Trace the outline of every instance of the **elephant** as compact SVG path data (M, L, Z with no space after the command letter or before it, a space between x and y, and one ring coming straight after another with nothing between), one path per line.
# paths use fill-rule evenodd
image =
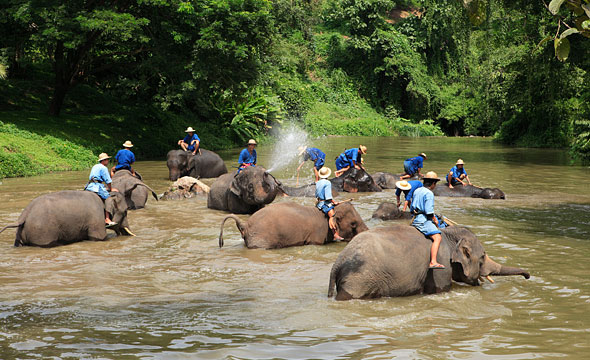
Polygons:
M105 226L105 208L110 214L112 220L118 224L111 228L119 235L126 235L135 236L128 228L126 199L123 194L115 191L111 192L109 197L104 201L95 193L88 191L76 191L68 190L43 195L33 199L21 214L16 224L6 226L0 232L8 228L17 228L14 246L23 246L27 245L43 247L52 247L87 240L101 241L107 239L107 234Z
M218 177L228 172L227 168L224 162L218 154L208 150L200 149L195 156L190 151L178 150L172 150L167 153L167 165L169 169L169 178L171 181L175 181L180 177L185 176L189 176L197 178L213 178Z
M354 193L359 192L381 192L382 190L368 173L362 169L350 168L339 177L329 179L332 184L332 194L334 198L342 191ZM301 197L315 197L315 184L310 184L300 187L294 188L285 186L284 189L285 193L290 196Z
M377 210L373 213L372 218L375 218L383 220L406 219L408 220L412 218L412 215L408 212L401 211L398 206L394 203L390 202L385 202L380 204Z
M258 248L271 249L307 245L321 245L334 241L333 234L328 225L328 218L319 209L290 202L272 204L254 213L246 222L232 214L225 217L221 224L219 240L219 246L223 247L223 227L227 219L234 220L248 248ZM351 203L346 202L335 206L335 217L338 231L345 241L350 241L355 235L368 229L359 214Z
M340 253L331 270L328 293L328 297L332 297L336 288L336 300L363 299L405 296L436 293L450 290L452 280L476 286L485 278L492 282L490 275L522 275L526 280L531 276L523 269L498 264L489 258L477 237L467 228L455 226L442 229L442 239L437 258L439 263L444 265L445 269L429 269L430 251L432 242L416 229L408 225L396 225L373 229L355 236Z
M387 172L377 172L371 175L377 185L383 189L396 189L396 182L400 180L400 177L404 174L394 174ZM418 175L415 175L410 178L405 179L407 180L422 180Z
M211 185L207 200L207 207L213 209L222 210L240 214L252 214L263 207L263 206L272 202L278 194L284 192L281 183L262 167L258 166L250 166L238 173L234 171L230 173L222 175Z
M129 170L119 170L114 175L112 179L112 187L116 189L124 195L126 200L128 209L134 210L144 208L150 193L158 202L158 197L154 190L144 183L140 178L133 176Z
M188 198L190 198L201 195L206 196L210 190L209 186L208 186L199 180L188 176L184 176L175 181L169 189L165 191L161 198L164 200L178 200Z
M471 185L464 186L460 185L454 186L451 190L447 184L440 184L433 190L434 196L457 197L468 197L488 199L505 199L505 194L500 189L496 188L482 188Z

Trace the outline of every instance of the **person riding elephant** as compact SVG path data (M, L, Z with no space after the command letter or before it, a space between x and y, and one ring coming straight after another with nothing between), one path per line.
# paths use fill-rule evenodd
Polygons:
M427 159L426 153L420 153L418 156L411 158L406 159L404 162L404 174L399 179L402 180L414 177L416 175L423 178L423 176L420 170L423 168L423 161Z
M415 190L423 186L422 182L415 180L405 181L407 180L402 180L395 183L397 188L395 193L397 206L399 208L401 205L401 193L404 193L404 200L403 212L405 212L408 207L411 203L412 197Z
M211 186L208 196L207 207L212 209L228 211L233 213L244 214L251 214L273 201L277 195L283 192L282 184L262 167L258 166L254 167L251 166L246 168L238 174L237 171L220 176Z
M298 148L299 156L303 156L300 164L297 169L297 182L299 178L299 172L301 168L307 160L313 161L314 165L313 169L315 177L315 182L319 181L319 171L324 165L326 156L324 152L317 148L309 148L306 146L302 146Z
M155 191L141 180L135 176L128 170L118 170L112 179L112 186L119 190L125 197L128 209L135 210L144 208L150 194L158 201L158 197Z
M336 167L335 176L338 177L351 168L361 169L365 170L361 163L361 155L367 153L367 147L363 145L359 145L359 147L355 148L347 149L336 158L335 163Z
M131 172L132 176L136 176L135 170L132 167L132 166L136 160L135 156L131 150L133 146L132 141L128 140L123 143L123 149L119 150L115 156L116 162L117 160L117 165L113 166L110 172L111 178L114 177L115 173L120 170L127 170Z
M429 258L431 241L413 227L406 225L395 225L388 227L382 227L363 232L355 236L340 253L331 269L328 292L328 296L332 297L336 288L336 300L365 299L384 297L394 297L436 293L450 290L453 281L478 286L484 277L492 283L491 275L521 275L527 280L531 275L523 269L498 264L489 258L477 237L468 229L458 226L453 226L443 229L438 261L445 265L445 270L429 270Z
M332 197L332 183L327 179L331 174L331 169L327 167L322 167L318 173L320 179L316 183L316 190L315 195L317 203L316 206L328 219L329 228L333 231L333 238L336 240L345 240L338 233L338 228L336 223L334 207L340 203L334 201Z
M472 185L467 185L463 186L459 186L451 188L447 186L438 186L433 190L434 196L453 197L467 197L487 199L505 199L505 195L503 191L497 188L482 188Z
M472 184L464 168L464 162L462 159L458 159L455 165L446 176L447 183L448 187L452 189L455 186L460 184L464 186L468 185L472 185Z
M273 249L293 246L312 245L322 245L334 241L333 234L323 213L312 207L289 202L283 202L270 205L256 212L246 222L233 214L227 216L222 220L218 246L223 247L223 227L226 220L234 219L247 248L256 248ZM368 230L362 219L351 203L341 203L334 208L335 214L335 224L344 241L350 241L356 234Z
M250 139L246 145L247 147L242 150L239 155L238 164L238 174L243 170L248 167L252 166L256 166L257 160L257 153L255 149L257 145L257 143L254 139Z
M112 181L107 166L111 157L104 153L100 153L98 159L98 163L93 166L89 176L89 180L84 189L94 193L104 201L110 196L109 192L113 189L111 185ZM106 226L114 226L118 224L112 221L109 216L109 214L105 209L104 213Z
M184 138L178 141L178 145L185 151L192 153L194 155L199 151L200 145L200 139L193 128L189 126L185 131L188 134Z
M218 177L228 172L227 168L222 158L215 152L203 149L199 149L199 151L195 156L190 152L182 150L172 150L167 153L167 166L169 170L169 178L171 181L175 181L184 176L189 176L197 178L213 178Z
M382 190L375 182L371 176L363 169L350 168L339 177L336 177L329 180L332 184L332 189L334 197L336 193L345 191L353 193L360 192L381 192ZM284 192L290 196L302 196L311 197L315 196L315 184L309 184L301 187L292 187L284 186Z
M33 199L22 212L16 224L7 225L0 232L8 228L17 228L14 246L22 246L27 245L45 247L51 247L86 240L102 241L108 239L104 220L104 213L107 212L115 224L110 229L115 231L119 235L129 235L134 236L128 228L127 215L127 207L124 196L118 192L112 191L104 201L97 195L89 191L74 191L70 190L46 194Z

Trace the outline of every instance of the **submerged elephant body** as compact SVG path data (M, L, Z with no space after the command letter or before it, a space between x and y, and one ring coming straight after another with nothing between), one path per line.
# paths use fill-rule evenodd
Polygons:
M252 214L267 204L271 203L279 193L283 192L281 183L277 181L274 177L263 168L259 166L251 166L241 171L238 175L236 171L221 176L211 185L207 202L207 207L212 209L228 211L233 213L244 214Z
M32 245L32 246L49 247L87 240L101 241L107 238L104 212L105 208L111 215L111 219L118 224L113 230L118 234L133 235L128 229L126 200L123 195L117 192L111 192L111 196L105 200L104 205L99 196L92 192L86 191L61 191L40 196L32 200L30 204L23 210L16 224L5 227L2 231L9 227L17 227L15 246Z
M381 192L382 190L375 182L371 176L365 171L361 169L351 168L338 177L333 178L329 180L332 184L332 193L333 197L337 196L339 192L349 192L353 193L360 192ZM297 197L315 197L315 184L310 184L304 186L295 188L291 187L284 187L284 190L287 195Z
M447 184L440 184L433 190L434 196L457 197L468 197L488 199L505 199L505 195L500 189L496 188L482 188L471 185L465 185L467 186L459 185L452 187L454 188L449 188Z
M223 247L223 227L226 220L231 219L235 220L237 226L248 248L260 248L269 249L308 245L321 245L333 241L333 234L328 225L328 220L324 213L315 207L305 206L289 202L273 204L254 213L247 221L243 221L234 215L229 215L222 221L218 246ZM339 233L348 242L358 233L368 230L362 219L352 204L343 202L335 207L335 218Z
M215 178L227 173L227 168L224 162L217 153L204 149L200 149L195 156L190 151L178 150L172 150L167 153L167 165L169 169L169 179L172 181L176 181L179 177L188 176L196 178Z
M114 175L112 179L112 187L116 189L121 193L124 194L127 204L128 209L134 210L144 208L150 194L158 201L158 197L154 190L147 185L139 178L132 175L130 171L126 170L119 170Z
M377 172L371 175L378 186L384 189L396 189L396 181L400 181L400 177L405 174L394 174L387 172ZM413 176L404 180L422 180L417 174Z
M498 264L488 257L476 236L468 229L455 226L442 230L442 240L436 260L447 268L434 270L429 269L430 250L432 242L412 226L396 225L389 227L379 228L364 232L356 236L339 255L331 270L328 296L332 297L335 286L337 292L336 299L340 300L406 296L441 292L450 290L452 280L469 284L475 286L479 285L479 278L491 275L522 275L527 279L531 276L524 270Z
M377 210L373 213L372 218L384 220L407 219L411 219L412 215L408 212L402 211L395 203L389 202L384 202L379 206Z

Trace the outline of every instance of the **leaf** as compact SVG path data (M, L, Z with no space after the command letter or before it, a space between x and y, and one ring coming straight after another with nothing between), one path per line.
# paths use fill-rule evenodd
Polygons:
M581 27L585 30L590 30L590 20L584 20L586 21L582 22Z
M554 37L551 35L547 35L546 37L539 42L533 51L533 53L545 43L552 39Z
M584 11L589 18L590 16L590 5L588 4L582 4L581 6Z
M579 33L578 29L574 28L569 28L560 35L560 38L563 39L570 35L575 33Z
M565 1L566 0L553 0L549 3L548 7L550 12L554 15L555 15L558 13L561 6Z
M567 38L558 38L560 39L555 39L555 40L554 44L556 57L561 61L566 61L569 55L570 50L570 46L569 42Z

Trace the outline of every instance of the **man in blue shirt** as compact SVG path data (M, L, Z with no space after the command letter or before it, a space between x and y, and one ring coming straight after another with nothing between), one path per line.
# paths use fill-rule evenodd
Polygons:
M105 153L101 153L98 159L98 163L92 167L89 177L89 181L84 190L95 192L103 201L107 199L110 196L109 191L116 191L110 187L112 181L107 167L110 157ZM109 213L105 210L105 222L108 228L117 224L109 219ZM104 184L106 184L106 189Z
M453 185L458 185L459 183L464 186L468 185L472 185L468 176L464 168L464 163L462 159L458 159L455 165L446 176L449 188L453 188ZM467 180L466 184L464 180Z
M405 197L404 206L402 211L405 212L407 208L411 201L414 191L418 188L423 186L422 182L417 180L413 180L407 181L404 180L396 182L396 190L395 194L397 199L397 207L401 206L401 200L400 196L403 191Z
M119 150L116 155L115 158L117 162L117 165L112 167L110 174L112 178L116 171L124 169L129 170L132 174L132 176L135 176L135 172L131 165L135 162L135 157L133 153L130 149L133 145L130 140L126 140L123 144L124 149Z
M413 194L410 207L411 213L415 215L411 225L428 237L432 239L433 243L431 247L431 257L429 267L431 269L445 269L444 265L437 262L437 255L440 244L442 240L441 232L438 227L438 220L434 213L434 195L432 191L436 186L439 179L434 171L430 171L423 178L424 183L422 187L416 189Z
M320 180L316 182L316 190L315 194L317 201L316 207L325 214L329 218L328 222L329 228L333 231L334 239L338 241L344 240L338 233L336 222L334 218L335 214L334 206L339 204L332 199L331 182L327 178L331 175L331 170L327 167L322 167L318 173Z
M361 155L367 153L367 147L363 145L359 145L359 147L355 148L347 149L337 157L335 163L336 167L335 176L340 176L350 168L353 167L364 170L364 168L361 164Z
M410 178L416 174L423 178L423 174L420 171L423 166L423 161L428 158L425 153L420 153L418 156L411 158L406 159L404 162L404 168L405 174L400 177L400 181L405 179Z
M193 128L192 127L188 127L184 132L188 133L184 138L184 139L178 141L178 144L183 150L192 152L194 156L199 149L200 141L200 139Z
M315 181L319 181L319 170L323 167L325 163L325 159L326 155L320 149L314 148L309 148L306 146L302 146L298 148L299 152L299 156L303 156L302 160L300 164L297 169L297 180L299 177L299 172L302 166L304 165L305 161L309 160L314 161L314 168L313 168L316 180Z
M238 169L238 173L247 167L251 166L255 166L257 162L257 154L255 148L258 145L254 139L250 139L247 144L247 147L240 152L238 163L239 163Z

